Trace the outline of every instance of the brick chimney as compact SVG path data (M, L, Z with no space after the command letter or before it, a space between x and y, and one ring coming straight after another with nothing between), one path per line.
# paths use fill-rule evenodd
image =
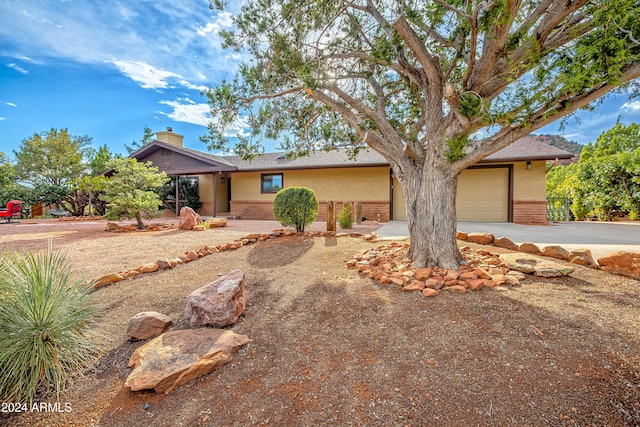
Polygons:
M173 128L167 126L166 131L156 132L156 140L180 147L183 147L183 142L184 136L173 132Z

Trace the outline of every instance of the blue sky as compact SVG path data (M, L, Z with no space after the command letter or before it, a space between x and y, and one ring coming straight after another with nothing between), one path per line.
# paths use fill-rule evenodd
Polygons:
M231 15L209 10L207 0L148 0L98 2L91 0L0 0L0 151L11 156L23 139L52 128L68 128L71 134L91 136L95 147L106 143L114 153L126 153L123 145L141 139L145 124L156 132L171 126L175 132L185 135L185 146L205 151L198 137L206 133L208 109L200 90L230 76L241 59L237 53L222 50L217 30L231 28ZM603 131L613 126L618 118L622 123L640 122L640 100L630 101L623 95L610 95L596 112L580 112L580 120L570 119L562 135L582 144L592 141ZM537 133L559 133L558 124L554 123Z

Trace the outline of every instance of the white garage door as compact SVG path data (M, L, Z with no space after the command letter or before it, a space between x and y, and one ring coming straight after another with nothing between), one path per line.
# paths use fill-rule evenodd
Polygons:
M509 168L487 168L485 169L468 169L463 171L459 177L457 197L457 221L489 221L504 222L508 221L509 179Z

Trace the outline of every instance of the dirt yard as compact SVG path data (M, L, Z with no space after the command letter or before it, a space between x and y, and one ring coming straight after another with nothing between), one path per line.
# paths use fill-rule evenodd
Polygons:
M571 277L559 279L527 278L522 286L423 298L420 293L405 293L395 285L380 285L344 266L353 254L379 244L356 238L290 236L282 237L209 256L168 271L145 275L106 287L93 294L105 311L101 321L105 353L95 369L60 396L47 401L71 404L71 412L52 413L0 414L0 424L14 426L332 426L570 426L640 426L640 282L577 266ZM184 315L184 299L193 290L239 267L246 273L247 311L231 329L252 339L230 364L165 396L150 392L132 392L124 387L129 356L141 343L127 340L126 330L129 319L138 312L154 310L169 315L174 321L170 331L188 328ZM105 233L104 222L67 224L23 224L0 228L0 247L46 249L48 235L54 235L53 247L66 251L71 262L84 277L122 270L164 257L179 255L201 245L226 243L258 228L274 225L236 221L226 228L201 232Z

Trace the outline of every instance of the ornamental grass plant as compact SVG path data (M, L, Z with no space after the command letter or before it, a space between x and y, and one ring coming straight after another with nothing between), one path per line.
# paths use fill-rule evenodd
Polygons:
M80 374L94 363L99 353L97 334L95 330L98 308L90 295L91 288L72 280L70 271L63 255L52 251L37 253L19 253L0 252L0 400L4 402L33 402L34 398L55 391L58 395L76 374Z

